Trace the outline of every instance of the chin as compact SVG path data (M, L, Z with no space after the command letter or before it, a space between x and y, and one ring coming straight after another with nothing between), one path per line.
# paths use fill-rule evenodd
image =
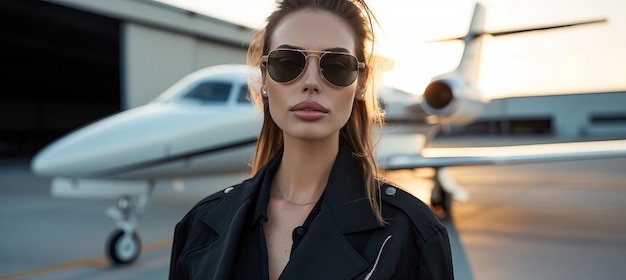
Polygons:
M308 141L313 141L326 140L333 137L338 137L339 133L339 129L335 130L330 129L326 128L312 127L309 126L305 127L301 127L294 129L283 130L285 134L286 134L291 138Z

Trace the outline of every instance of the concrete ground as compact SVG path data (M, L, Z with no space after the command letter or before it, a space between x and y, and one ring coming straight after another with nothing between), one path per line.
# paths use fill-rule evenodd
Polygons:
M450 232L456 279L622 279L626 272L624 257L626 253L626 158L496 166L454 167L449 169L456 181L468 191L470 198L468 202L454 202L450 219L443 221ZM103 255L105 241L114 226L113 222L104 216L104 209L116 202L109 200L81 200L49 197L49 179L33 177L29 171L27 159L0 161L0 279L167 279L172 232L175 224L194 203L206 195L231 183L242 180L242 175L186 181L187 188L184 193L173 190L168 182L158 182L149 212L138 229L143 245L143 253L133 265L122 267L111 266ZM429 202L432 169L419 169L388 172L389 178L425 201ZM439 146L472 144L442 141Z

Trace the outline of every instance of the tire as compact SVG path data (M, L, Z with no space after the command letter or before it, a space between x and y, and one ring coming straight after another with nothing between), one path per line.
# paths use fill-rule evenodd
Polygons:
M107 242L106 248L106 252L108 257L114 265L124 265L129 264L133 262L137 259L140 254L141 250L141 241L138 234L133 230L132 235L128 235L121 229L116 229L111 233Z

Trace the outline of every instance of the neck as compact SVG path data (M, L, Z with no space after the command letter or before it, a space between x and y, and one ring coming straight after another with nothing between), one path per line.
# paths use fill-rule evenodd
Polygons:
M338 138L319 141L305 141L289 139L285 141L284 151L281 163L273 179L273 187L278 189L274 192L276 196L292 204L301 205L313 204L318 200L325 188L333 165L339 149Z

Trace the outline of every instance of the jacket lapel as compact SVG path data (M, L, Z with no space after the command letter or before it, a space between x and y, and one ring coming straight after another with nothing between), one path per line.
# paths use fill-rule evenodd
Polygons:
M225 195L221 202L201 218L204 223L217 233L217 237L190 251L188 258L193 277L202 277L202 279L228 279L232 269L234 259L236 254L242 231L247 223L249 209L254 206L255 198L255 194L258 189L258 184L251 183L241 186Z
M277 167L280 162L282 152L271 160L252 178L243 182L224 195L218 205L202 216L201 220L211 229L217 234L217 237L204 243L196 248L190 250L189 256L189 264L193 276L199 276L203 279L228 279L230 275L241 238L242 232L248 222L248 214L255 205L258 193L264 180L269 180L271 175Z
M380 227L372 211L364 186L365 184L361 173L353 157L352 151L348 148L347 144L343 144L331 171L325 192L325 199L328 203L329 209L336 221L336 225L340 230L344 234L372 229Z
M294 252L280 278L285 279L352 279L365 273L370 265L353 247L346 238L345 234L373 229L381 227L372 212L364 187L362 176L354 162L352 153L347 145L343 144L338 155L329 177L319 215L314 220L298 247Z
M368 263L356 252L352 246L346 239L335 223L333 219L326 203L323 203L320 213L291 257L287 265L281 275L280 279L351 279L367 269Z

